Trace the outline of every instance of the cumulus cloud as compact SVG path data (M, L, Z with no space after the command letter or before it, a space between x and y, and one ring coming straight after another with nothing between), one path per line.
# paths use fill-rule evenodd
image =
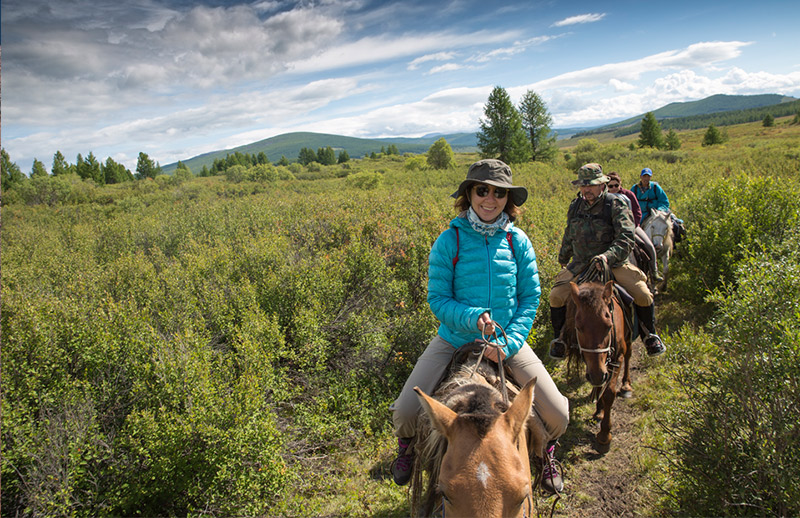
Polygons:
M550 26L555 27L562 27L572 25L589 23L593 23L601 20L606 17L606 13L593 13L591 14L585 14L569 17L554 23Z

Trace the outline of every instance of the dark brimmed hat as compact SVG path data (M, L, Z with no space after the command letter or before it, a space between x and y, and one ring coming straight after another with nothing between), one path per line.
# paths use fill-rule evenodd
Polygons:
M464 195L468 187L475 183L480 183L508 189L512 195L514 204L519 207L525 202L528 196L528 190L524 187L512 185L512 172L509 166L500 160L494 159L483 159L472 164L468 170L466 179L460 184L458 190L450 196L454 198Z
M604 174L600 165L596 163L587 163L578 170L578 179L572 182L575 185L579 186L598 185L607 183L610 179L609 177Z

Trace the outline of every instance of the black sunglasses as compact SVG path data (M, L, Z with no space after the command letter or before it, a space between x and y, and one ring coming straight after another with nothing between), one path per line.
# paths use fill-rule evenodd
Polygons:
M610 188L615 188L620 186L620 184L616 183L613 184L609 183L608 186Z
M490 187L486 185L479 185L474 188L475 194L480 197L485 197L489 195L490 191ZM507 195L508 189L499 187L492 187L494 191L494 197L498 199L502 199Z

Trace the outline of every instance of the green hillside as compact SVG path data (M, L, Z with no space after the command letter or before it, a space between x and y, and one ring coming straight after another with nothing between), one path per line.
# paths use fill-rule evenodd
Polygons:
M671 103L652 112L660 122L663 129L694 129L706 127L710 124L721 125L739 124L759 120L769 113L776 117L788 115L796 112L800 107L800 101L792 97L775 94L744 96L725 95L719 94L697 101L678 103ZM575 133L571 138L582 138L591 135L613 131L617 137L638 133L643 114L619 122Z
M255 155L263 151L270 161L274 163L284 156L294 163L302 147L316 151L320 148L332 147L337 153L345 149L351 158L359 158L378 151L392 144L396 145L400 152L425 153L437 139L444 137L456 152L469 152L475 150L475 133L465 133L429 136L418 138L399 138L369 139L349 137L338 135L308 132L295 132L280 135L235 148L206 153L181 162L197 173L205 166L210 168L216 159L225 159L228 154L240 153ZM171 174L176 168L177 162L163 166L164 173Z

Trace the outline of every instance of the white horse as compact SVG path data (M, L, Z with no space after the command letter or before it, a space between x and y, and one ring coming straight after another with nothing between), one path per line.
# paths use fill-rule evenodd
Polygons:
M669 261L673 248L674 241L673 237L672 222L669 211L663 211L652 209L649 216L642 224L642 228L646 233L652 242L656 250L657 258L661 261L663 269L662 277L664 279L658 287L661 291L667 290L667 277L669 269Z

